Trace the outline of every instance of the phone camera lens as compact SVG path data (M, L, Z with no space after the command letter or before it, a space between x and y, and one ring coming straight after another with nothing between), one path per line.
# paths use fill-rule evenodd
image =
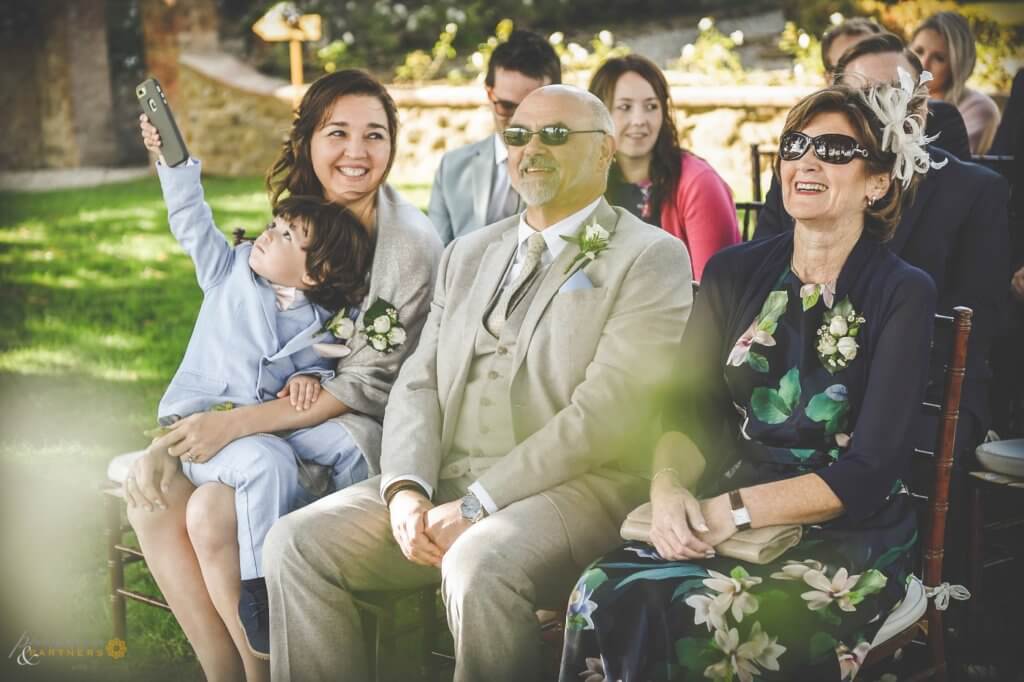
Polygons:
M157 106L156 103L153 99L149 99L148 102L150 109L155 112L157 110Z
M146 95L146 91L144 87L139 87L136 92L138 97L142 97Z

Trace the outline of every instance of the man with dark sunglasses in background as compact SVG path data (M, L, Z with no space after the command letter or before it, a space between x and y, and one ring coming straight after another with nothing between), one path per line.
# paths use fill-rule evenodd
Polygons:
M491 54L485 79L485 89L494 124L494 133L483 140L446 152L436 173L430 197L428 214L444 244L464 234L519 212L524 207L517 193L510 185L506 162L508 153L501 136L520 102L530 93L544 85L561 83L561 63L553 48L544 37L529 31L517 30L512 32L507 41L497 46Z

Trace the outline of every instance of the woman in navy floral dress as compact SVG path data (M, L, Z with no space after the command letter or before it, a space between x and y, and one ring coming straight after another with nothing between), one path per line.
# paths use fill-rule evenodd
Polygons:
M654 455L652 546L633 542L594 563L580 579L569 604L561 680L832 680L853 679L885 617L904 595L917 535L914 510L901 480L907 473L912 446L909 439L925 386L935 292L929 276L895 257L884 245L928 160L913 124L906 124L924 104L920 86L906 82L902 88L879 86L872 95L838 86L811 95L790 111L782 138L778 168L786 209L796 220L795 232L725 250L710 259L681 350L677 400L665 411L665 432ZM804 525L803 540L774 562L762 566L715 555L713 547L736 532L744 507L752 527L796 523ZM694 487L682 463L704 459L706 467ZM888 98L889 110L869 103L870 97Z

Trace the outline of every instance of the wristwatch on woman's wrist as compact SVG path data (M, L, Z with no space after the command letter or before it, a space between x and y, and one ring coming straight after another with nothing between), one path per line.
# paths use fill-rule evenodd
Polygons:
M751 528L751 518L738 489L729 492L728 496L731 508L731 512L734 524L738 531L747 530Z

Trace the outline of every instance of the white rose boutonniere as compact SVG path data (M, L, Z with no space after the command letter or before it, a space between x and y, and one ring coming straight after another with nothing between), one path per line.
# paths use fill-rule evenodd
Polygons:
M857 357L859 346L856 340L862 325L866 322L865 318L855 311L847 297L824 313L822 324L817 331L818 340L816 349L823 366L832 374L845 368Z
M351 353L351 349L348 345L349 341L355 336L357 330L354 319L358 316L359 308L354 306L340 311L326 323L319 333L329 332L337 339L339 343L313 343L314 352L322 357L331 358L339 358L344 357Z
M364 315L364 327L363 331L366 335L369 343L377 352L391 353L406 342L407 334L398 317L396 308L384 299L378 298L369 308Z
M354 336L356 329L354 321L347 316L342 317L343 314L338 314L328 325L328 330L337 338L343 342L347 342Z
M582 231L575 236L561 236L562 239L579 247L580 251L566 268L565 273L569 273L580 260L593 261L604 250L608 247L611 233L595 221L589 225L585 226Z

